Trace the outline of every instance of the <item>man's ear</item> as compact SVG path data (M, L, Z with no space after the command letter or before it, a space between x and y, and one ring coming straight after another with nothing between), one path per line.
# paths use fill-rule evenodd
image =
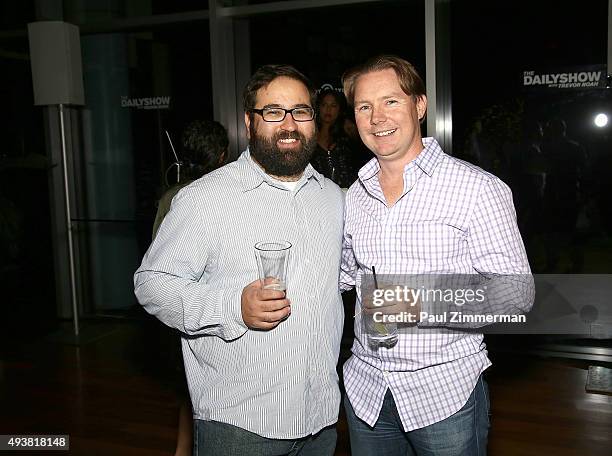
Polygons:
M228 155L228 149L226 149L220 154L218 162L219 166L225 162Z
M246 129L247 139L251 140L250 135L250 124L251 120L250 115L249 113L245 112L244 117L245 125Z
M427 97L424 95L422 95L417 98L416 103L416 107L419 121L421 121L424 117L426 113L427 109Z

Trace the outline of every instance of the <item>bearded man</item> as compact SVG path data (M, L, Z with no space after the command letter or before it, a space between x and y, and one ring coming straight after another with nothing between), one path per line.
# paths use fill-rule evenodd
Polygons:
M237 160L198 179L179 192L134 277L136 297L148 312L182 333L184 361L194 413L194 455L334 455L340 397L336 367L343 324L343 313L338 283L342 238L343 191L308 164L316 145L316 125L314 121L314 90L305 76L288 65L268 65L259 69L247 84L243 97L249 146ZM261 241L282 241L291 243L285 291L261 288L253 245Z

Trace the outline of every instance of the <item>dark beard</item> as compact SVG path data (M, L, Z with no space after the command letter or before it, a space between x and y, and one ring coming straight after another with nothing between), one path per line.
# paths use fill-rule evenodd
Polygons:
M258 135L251 124L249 147L251 155L262 167L266 173L273 176L284 177L295 176L301 174L307 166L314 153L316 146L316 133L308 140L303 134L296 131L280 131L271 138ZM298 150L281 151L276 144L279 139L298 139L301 145Z

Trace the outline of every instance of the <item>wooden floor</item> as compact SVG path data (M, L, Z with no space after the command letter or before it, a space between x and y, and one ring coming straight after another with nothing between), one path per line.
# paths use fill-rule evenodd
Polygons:
M119 321L97 327L90 326L93 341L79 347L51 340L47 337L26 340L22 337L4 341L0 351L0 434L70 434L72 455L172 455L174 447L178 407L171 378L172 363L164 359L164 347L168 340L148 324ZM492 404L492 427L488 454L496 456L537 455L611 455L612 451L612 396L585 393L585 383L588 364L549 359L492 353L494 365L488 372ZM346 425L341 415L337 455L350 455Z

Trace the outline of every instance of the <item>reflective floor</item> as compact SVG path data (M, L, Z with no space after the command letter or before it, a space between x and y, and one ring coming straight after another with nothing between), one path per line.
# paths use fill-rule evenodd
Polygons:
M82 329L84 343L79 347L69 344L70 324L66 324L65 331L50 336L14 335L10 340L3 336L0 361L0 434L70 434L71 455L172 455L174 450L178 413L173 337L150 318L131 319L109 319L99 322L85 322ZM494 365L488 372L492 404L492 426L489 449L490 455L608 455L612 444L612 396L585 393L588 362L510 354L492 348L491 355ZM350 455L346 423L340 416L337 455ZM504 342L496 339L497 347Z

